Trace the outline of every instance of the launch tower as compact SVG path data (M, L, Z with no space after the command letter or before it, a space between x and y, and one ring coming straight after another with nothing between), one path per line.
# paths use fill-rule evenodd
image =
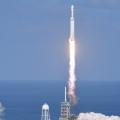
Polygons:
M61 116L60 114L59 120L68 120L70 117L70 104L67 100L66 91L66 86L65 89L65 95L64 102L61 102Z

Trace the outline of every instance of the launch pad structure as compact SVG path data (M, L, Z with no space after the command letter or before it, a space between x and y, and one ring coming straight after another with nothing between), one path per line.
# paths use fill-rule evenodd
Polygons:
M66 90L66 86L65 89L65 97L64 102L61 102L61 114L59 120L65 120L69 118L70 116L70 107L71 107L69 102L67 101Z
M70 102L67 101L66 87L65 85L65 97L63 102L61 102L61 113L59 119L60 120L76 120L77 118L78 117L74 114L71 114L71 106Z
M76 116L76 115L71 113L71 105L69 101L67 101L67 96L66 89L66 85L65 88L65 93L64 100L65 101L61 102L61 107L60 112L61 110L59 120L77 120L78 116ZM41 120L51 120L50 117L49 105L46 103L44 105L43 103L42 110Z

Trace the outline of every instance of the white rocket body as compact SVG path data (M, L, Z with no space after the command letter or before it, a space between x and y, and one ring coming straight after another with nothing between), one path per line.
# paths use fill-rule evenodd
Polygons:
M71 8L71 12L70 25L70 36L69 40L72 40L70 41L75 40L74 29L75 29L74 26L74 6L72 4Z

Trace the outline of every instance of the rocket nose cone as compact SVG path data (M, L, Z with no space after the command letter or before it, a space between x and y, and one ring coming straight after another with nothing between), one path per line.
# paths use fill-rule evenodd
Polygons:
M71 5L71 18L75 17L74 16L74 5Z
M71 9L74 9L74 5L71 5Z

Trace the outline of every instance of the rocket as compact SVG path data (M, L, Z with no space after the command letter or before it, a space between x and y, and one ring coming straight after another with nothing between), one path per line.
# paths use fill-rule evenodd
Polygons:
M74 29L75 29L74 26L74 5L71 5L71 11L70 24L70 36L69 40L72 40L70 41L75 40Z
M77 102L77 99L75 91L76 89L76 81L75 66L76 66L75 59L75 46L76 48L75 43L76 45L75 38L75 30L73 29L75 29L74 25L75 27L74 22L75 24L74 19L74 7L75 6L71 5L71 10L70 25L70 30L69 45L69 74L68 89L68 93L71 103L74 104Z

